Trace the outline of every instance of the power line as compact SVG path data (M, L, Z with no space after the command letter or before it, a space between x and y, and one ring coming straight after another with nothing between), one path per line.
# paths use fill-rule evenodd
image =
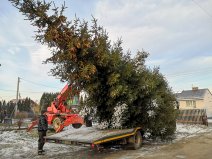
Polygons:
M192 0L197 6L205 12L208 16L212 18L212 15L204 8L200 5L198 4L200 3L195 2L197 1Z
M23 81L25 81L33 84L36 85L49 88L54 88L58 89L60 88L50 86L43 84L39 83L24 79L25 78L19 78ZM38 94L46 92L44 91L20 91L23 93L32 93L36 94L37 93ZM16 90L4 89L0 89L0 91L11 92L16 92Z
M27 93L42 93L44 92L40 92L28 91L22 91L20 92Z
M41 91L35 92L37 91L22 91L20 92L27 93L42 93L46 91ZM16 90L10 90L4 89L0 89L0 91L12 92L16 92Z
M7 98L13 98L15 96L0 96L0 99Z
M16 90L10 90L0 89L2 91L12 92L16 92Z
M49 88L54 88L59 89L56 87L54 87L43 84L35 82L21 78L22 80L33 84L35 85L42 86Z
M205 72L203 73L212 72L212 68L208 67L210 68L199 69L195 71L190 71L184 72L174 73L165 75L165 76L170 77L177 77L188 76L200 73Z

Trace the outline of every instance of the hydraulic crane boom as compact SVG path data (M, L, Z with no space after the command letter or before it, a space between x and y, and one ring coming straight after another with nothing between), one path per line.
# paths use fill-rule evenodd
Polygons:
M75 128L80 128L84 123L84 119L77 114L73 114L75 113L70 109L67 108L66 101L67 100L69 96L71 96L75 95L75 92L73 92L73 85L70 85L66 84L64 88L62 90L57 96L55 100L53 101L49 107L47 107L47 111L45 113L47 116L47 120L49 125L53 125L54 128L56 132L57 132L61 131L64 127L73 124L71 125ZM28 131L32 129L37 123L37 121L33 121L31 125L28 127Z
M63 103L63 101L65 101L68 97L68 96L72 95L72 85L70 85L66 84L64 88L62 90L57 96L56 100L58 100L59 104L59 105Z

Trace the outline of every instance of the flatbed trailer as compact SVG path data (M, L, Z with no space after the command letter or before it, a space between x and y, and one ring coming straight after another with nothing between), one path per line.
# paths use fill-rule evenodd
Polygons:
M66 144L70 145L91 146L91 148L96 149L98 150L106 145L111 144L116 144L126 145L128 148L133 149L137 149L141 147L142 140L141 131L140 133L141 129L140 127L128 129L111 129L101 130L94 127L81 127L83 128L75 129L69 129L53 135L45 137L46 141L46 142L51 143Z

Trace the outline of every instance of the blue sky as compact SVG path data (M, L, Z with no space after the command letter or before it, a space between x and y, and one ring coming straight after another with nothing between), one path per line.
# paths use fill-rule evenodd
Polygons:
M109 34L111 41L115 41L119 38L122 38L124 51L130 49L133 56L137 50L144 50L150 53L146 64L150 67L159 66L161 71L165 76L174 92L191 89L192 86L197 86L200 88L208 88L212 90L212 4L212 0L142 0L91 0L87 1L79 0L65 0L67 8L65 14L71 21L75 14L80 18L90 22L93 16L98 19L98 23L103 26ZM16 98L17 79L21 76L20 89L21 98L30 97L35 100L39 100L43 92L56 92L61 90L65 84L51 76L48 73L52 66L41 63L50 56L50 52L47 47L35 42L33 36L36 29L30 25L30 22L25 20L24 16L6 0L1 0L0 5L0 96L0 100L4 99L8 100ZM56 5L62 5L63 1L59 0L55 1Z

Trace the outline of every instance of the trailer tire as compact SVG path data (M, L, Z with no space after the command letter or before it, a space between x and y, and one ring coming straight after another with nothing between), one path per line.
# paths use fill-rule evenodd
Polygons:
M86 127L92 127L92 119L90 115L91 114L88 114L84 116L84 120Z
M142 136L140 131L137 131L135 135L134 135L129 138L128 139L128 144L127 148L131 149L136 150L140 148L142 143Z
M75 123L77 124L72 124L72 127L76 129L80 128L82 125L81 123Z
M59 117L57 117L53 120L53 124L52 124L55 131L59 128L63 121L63 119Z

